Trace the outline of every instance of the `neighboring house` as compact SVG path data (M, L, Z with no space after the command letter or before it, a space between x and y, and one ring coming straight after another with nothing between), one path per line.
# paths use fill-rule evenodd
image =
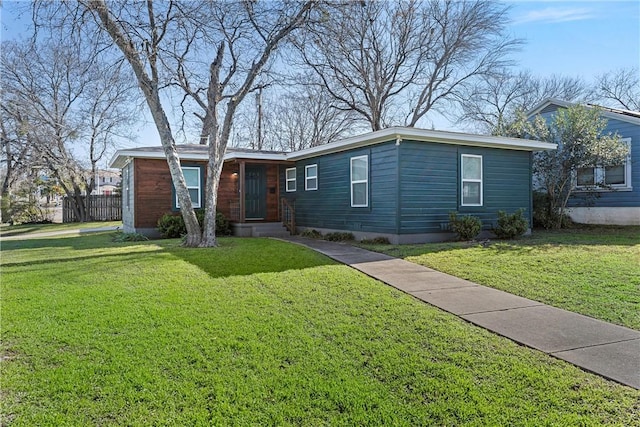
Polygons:
M451 239L448 216L451 211L478 216L488 231L495 223L499 209L512 213L522 208L531 224L532 198L532 151L555 149L556 145L537 141L398 127L394 127L291 153L228 149L221 177L218 198L218 209L234 223L234 233L241 235L256 235L256 225L280 221L292 206L297 231L311 228L322 232L350 231L358 238L385 236L393 243L409 243ZM162 147L152 147L117 151L110 166L123 169L123 223L125 232L153 233L159 216L167 212L177 212L176 199ZM207 148L200 145L184 145L177 148L195 208L202 206Z
M604 133L616 133L630 146L630 152L626 161L621 165L602 167L596 165L578 170L573 184L575 188L574 193L568 204L568 213L574 222L590 224L640 225L640 112L600 107L602 111L602 116L608 120ZM567 108L573 104L555 99L549 99L544 101L527 113L530 118L538 114L547 119L551 118L560 108ZM597 183L605 183L604 187L593 189Z
M107 170L98 170L96 173L97 180L95 189L92 192L92 194L97 195L114 195L116 192L116 190L121 181L121 177L119 171Z

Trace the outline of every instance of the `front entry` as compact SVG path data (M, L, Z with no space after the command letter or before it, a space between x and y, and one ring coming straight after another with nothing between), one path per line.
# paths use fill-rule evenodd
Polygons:
M266 167L263 165L246 165L245 172L245 220L263 220L266 216L266 192L267 188L266 175Z

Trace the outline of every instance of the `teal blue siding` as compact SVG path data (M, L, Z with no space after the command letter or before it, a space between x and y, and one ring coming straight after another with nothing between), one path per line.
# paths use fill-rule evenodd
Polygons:
M630 123L625 121L609 118L604 133L616 133L622 138L631 138L631 181L632 191L625 190L615 191L602 191L595 193L595 199L593 193L575 192L573 197L569 201L568 206L621 207L640 207L640 125ZM547 119L551 118L557 110L558 106L550 105L542 111L542 116Z
M281 169L281 194L294 203L296 214L296 224L303 227L336 229L368 232L398 234L440 233L446 230L449 212L458 211L463 214L478 215L483 221L487 230L495 224L498 209L512 212L523 207L530 221L531 191L531 153L524 151L505 150L449 145L445 144L404 141L398 146L392 141L368 147L321 156L296 162L297 192L285 192L285 165ZM483 155L483 207L460 207L460 160L461 154ZM369 206L365 208L351 208L350 203L350 157L369 155ZM304 169L309 164L318 164L318 191L304 191Z
M296 224L305 227L327 228L386 233L396 233L397 179L396 147L392 142L369 147L321 156L296 163L297 191L286 193L284 187L284 175L285 167L281 167L281 194L294 203L296 214ZM351 208L350 167L350 158L367 154L369 163L369 207ZM305 165L318 164L318 191L304 191L304 177Z
M404 142L401 149L401 234L426 233L439 233L448 223L449 212L454 211L480 217L486 230L491 228L497 219L497 210L504 210L510 213L521 208L525 208L525 214L530 221L530 183L531 159L530 152L435 144ZM461 206L460 158L462 154L483 155L483 206Z

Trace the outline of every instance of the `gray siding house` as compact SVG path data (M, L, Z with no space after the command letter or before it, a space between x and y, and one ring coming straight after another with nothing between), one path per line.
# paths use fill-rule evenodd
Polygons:
M574 222L589 224L631 225L640 225L640 112L601 107L602 115L609 122L603 132L608 133L616 133L630 146L630 153L625 163L617 166L604 168L597 165L587 168L583 168L578 172L574 182L575 192L568 204L568 213ZM530 118L538 114L549 120L560 108L567 108L571 103L555 99L547 99L527 113ZM602 182L607 186L594 189L594 183Z
M252 224L276 220L294 212L296 231L315 229L322 232L351 231L358 239L385 236L393 243L414 243L452 239L448 216L451 211L480 217L487 232L495 225L499 209L510 213L523 208L530 225L532 221L532 151L556 149L556 145L538 141L401 127L393 127L300 151L287 153L227 152L221 180L221 188L226 188L227 193L218 195L218 201L239 197L230 217L238 234L246 235ZM145 194L144 205L171 206L159 198L168 198L167 191L146 191L145 174L140 172L137 184L125 187L122 197L137 198L131 192ZM126 167L142 159L163 158L157 146L146 149L124 150L117 153L112 161L114 167ZM178 151L183 162L203 159L193 149ZM143 218L133 213L131 224L152 224L158 218ZM261 215L251 215L256 206L263 206ZM263 174L248 173L263 167L267 172ZM204 195L198 194L200 201Z

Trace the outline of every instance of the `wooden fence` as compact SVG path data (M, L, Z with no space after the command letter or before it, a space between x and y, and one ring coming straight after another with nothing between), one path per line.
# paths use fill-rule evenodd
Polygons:
M118 195L91 195L82 197L89 221L117 221L122 220L122 196ZM63 223L77 222L78 219L73 208L73 200L65 196L63 200L62 212L63 214Z

